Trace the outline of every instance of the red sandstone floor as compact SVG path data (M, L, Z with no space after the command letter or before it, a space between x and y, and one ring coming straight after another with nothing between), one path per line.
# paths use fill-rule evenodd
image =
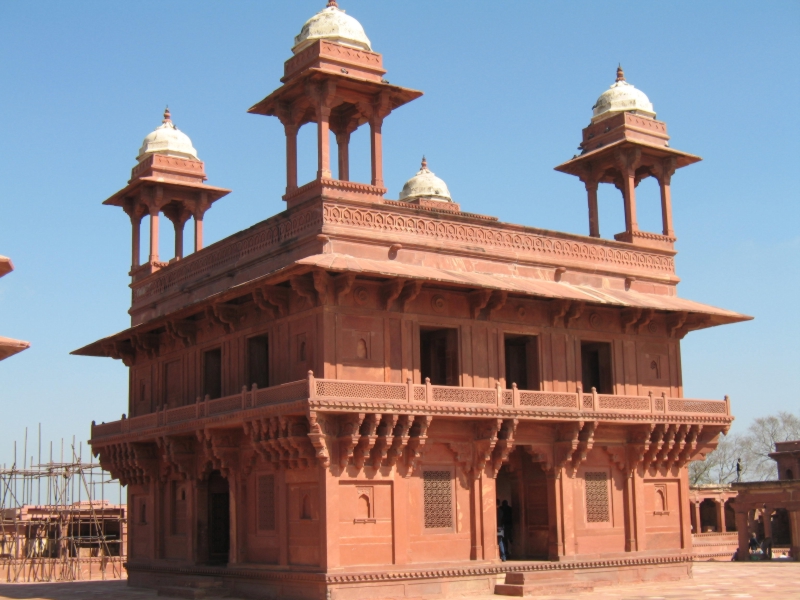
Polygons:
M656 583L598 588L594 592L553 596L537 596L538 600L581 600L589 598L593 600L712 600L742 598L752 598L774 600L800 600L800 562L744 563L715 563L707 562L694 564L694 579L690 581ZM151 591L128 588L125 581L97 581L51 584L0 584L0 600L22 599L33 600L89 600L93 599L132 600L152 600L158 596ZM501 596L468 597L472 600L500 600Z

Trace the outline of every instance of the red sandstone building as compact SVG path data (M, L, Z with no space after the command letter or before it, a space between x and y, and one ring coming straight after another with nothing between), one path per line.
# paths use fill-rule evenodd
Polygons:
M732 420L729 401L683 398L679 341L690 331L740 321L749 317L677 297L670 187L672 174L700 158L674 149L648 98L619 76L600 97L583 137L581 154L556 168L582 180L588 193L589 237L499 222L496 218L463 211L425 162L396 200L387 199L382 167L382 121L422 92L390 84L361 26L333 3L303 25L279 88L249 109L255 115L276 116L286 128L286 211L203 249L202 215L229 190L206 185L204 163L169 118L146 139L128 185L104 202L124 208L133 225L131 328L82 348L76 354L120 358L130 370L129 417L93 426L91 444L102 465L128 485L130 583L154 587L196 586L213 579L241 596L323 598L441 597L493 591L511 595L542 586L687 577L691 574L692 540L687 464L711 451ZM626 228L612 240L598 237L597 187L606 182L622 191ZM663 230L643 233L636 220L636 185L648 176L660 183ZM371 182L349 181L349 135L360 126L370 127ZM318 176L311 182L297 181L297 131L310 123L318 132ZM512 561L500 563L496 535L496 501L507 499L514 508ZM159 218L163 213L174 225L177 252L168 263L158 256ZM196 252L182 257L184 224L194 218ZM149 218L150 257L140 262L140 224ZM332 166L330 132L335 136L337 163Z

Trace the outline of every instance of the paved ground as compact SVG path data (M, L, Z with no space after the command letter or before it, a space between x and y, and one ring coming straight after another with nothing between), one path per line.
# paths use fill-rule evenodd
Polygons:
M734 563L728 562L714 563L707 562L694 564L694 579L690 581L597 588L594 592L581 594L537 597L541 600L584 600L590 598L594 600L710 600L749 598L776 600L800 600L800 562L744 563ZM0 584L0 600L22 599L35 600L89 600L93 599L128 600L150 600L157 597L154 592L126 587L126 581L101 582L103 581L53 584ZM500 600L500 596L470 597L474 600Z

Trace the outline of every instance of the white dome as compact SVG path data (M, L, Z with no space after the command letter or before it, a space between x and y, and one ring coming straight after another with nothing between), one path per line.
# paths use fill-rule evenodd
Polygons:
M619 112L628 111L634 111L639 114L655 118L655 113L652 104L644 93L625 81L623 70L620 66L617 70L617 79L610 89L601 94L593 108L592 123L596 122Z
M164 119L161 125L145 137L136 160L140 162L153 153L193 160L199 160L197 153L189 137L178 129L171 120L169 109L164 111Z
M425 157L423 157L420 171L406 182L399 196L399 200L410 201L419 198L447 202L453 202L447 186L445 182L428 169Z
M371 51L371 44L360 23L355 19L345 14L344 10L339 9L336 0L329 0L327 7L309 19L303 26L300 33L295 38L292 50L295 55L320 39L325 39L346 46L364 50Z

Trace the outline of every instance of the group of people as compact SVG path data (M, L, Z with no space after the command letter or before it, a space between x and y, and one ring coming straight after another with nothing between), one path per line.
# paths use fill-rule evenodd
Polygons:
M512 508L505 499L501 502L498 498L497 503L497 539L500 558L504 562L509 558L509 547L512 542L513 528L513 517Z
M755 555L767 560L772 560L772 556L773 546L771 537L766 537L759 543L755 532L753 533L748 543L748 547L751 558Z

